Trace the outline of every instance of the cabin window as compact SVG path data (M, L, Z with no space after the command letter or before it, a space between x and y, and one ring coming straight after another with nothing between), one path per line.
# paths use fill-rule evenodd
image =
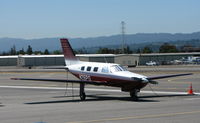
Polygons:
M90 71L91 69L91 67L89 65L87 68L87 71Z
M85 66L82 66L81 69L83 72L85 68Z
M103 73L109 73L108 67L103 67L102 70Z
M98 67L94 67L93 71L96 72L98 71Z

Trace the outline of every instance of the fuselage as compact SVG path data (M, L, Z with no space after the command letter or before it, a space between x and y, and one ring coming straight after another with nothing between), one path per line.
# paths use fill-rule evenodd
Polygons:
M118 64L105 63L91 62L85 62L79 61L79 62L73 65L71 65L67 66L68 70L74 75L81 80L90 81L106 82L108 86L121 87L122 89L122 91L129 91L133 89L139 89L139 90L147 85L148 81L146 76L145 76L128 71L127 69L123 67Z

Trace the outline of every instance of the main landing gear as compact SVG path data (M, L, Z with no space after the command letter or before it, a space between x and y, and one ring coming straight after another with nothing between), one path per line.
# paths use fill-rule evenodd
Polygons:
M85 89L85 83L80 83L80 98L83 102L86 98ZM138 99L138 92L141 90L137 89L134 89L130 91L130 97L133 99L131 100L137 101Z
M140 90L136 89L135 89L131 91L130 92L130 98L131 96L132 100L137 101L138 99L138 95L137 95Z
M83 102L86 98L85 89L85 84L84 83L80 83L80 98Z

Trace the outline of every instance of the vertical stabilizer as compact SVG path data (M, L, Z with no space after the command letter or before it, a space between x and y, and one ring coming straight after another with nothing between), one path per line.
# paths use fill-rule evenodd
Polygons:
M64 38L60 39L61 43L61 44L63 51L64 56L66 65L70 65L75 64L79 61L77 57L75 55L72 48L71 47L70 42L69 44L68 40L69 39Z

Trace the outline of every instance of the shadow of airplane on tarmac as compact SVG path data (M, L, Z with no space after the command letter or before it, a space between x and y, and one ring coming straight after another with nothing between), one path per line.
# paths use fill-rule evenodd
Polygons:
M88 98L84 101L82 101L79 99L75 99L75 97L79 97L79 95L69 96L62 96L52 97L55 98L64 98L68 97L67 98L71 97L73 99L67 100L59 100L47 101L37 102L33 102L23 103L26 104L47 104L62 103L79 102L84 102L101 101L110 101L114 100L125 101L142 102L161 102L158 100L153 100L152 98L170 97L189 96L191 95L184 94L180 95L176 94L160 95L154 95L144 96L140 96L138 100L136 101L132 100L132 98L128 97L116 97L106 96L109 94L98 94L96 95L88 95L86 96L90 98Z

